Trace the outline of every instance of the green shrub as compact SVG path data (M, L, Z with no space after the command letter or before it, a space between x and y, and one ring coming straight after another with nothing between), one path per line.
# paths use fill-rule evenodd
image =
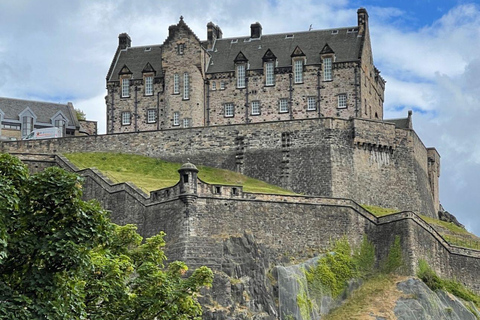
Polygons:
M399 236L396 236L393 244L391 247L386 260L384 264L383 265L382 271L387 274L401 272L404 265L402 250L400 238Z
M353 257L353 261L356 267L357 272L360 277L366 278L373 274L374 267L375 263L375 248L372 242L368 240L367 236L364 234L362 242L359 248L355 250Z
M425 260L420 260L419 263L419 268L417 274L418 277L431 289L435 291L435 290L442 289L443 286L442 281L435 272L427 263Z

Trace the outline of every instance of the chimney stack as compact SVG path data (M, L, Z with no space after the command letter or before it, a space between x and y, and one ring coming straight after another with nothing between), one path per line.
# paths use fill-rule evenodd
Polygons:
M131 47L131 40L130 36L126 33L122 33L118 35L119 41L119 48L123 50L124 49Z
M366 34L368 29L368 14L366 9L364 8L359 8L357 11L358 29L358 33L359 37L361 34L362 36Z
M251 27L251 38L260 38L262 34L262 27L260 23L259 22L255 22L257 23L251 24L250 29Z
M213 22L209 22L207 25L207 38L208 44L207 49L212 49L213 47L213 45L216 39L221 39L223 35L223 34L219 26L214 24Z

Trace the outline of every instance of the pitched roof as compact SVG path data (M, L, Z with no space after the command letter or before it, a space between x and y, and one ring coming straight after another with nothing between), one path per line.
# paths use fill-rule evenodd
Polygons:
M130 47L120 51L117 59L114 63L113 71L108 76L107 81L113 81L118 80L118 76L124 66L126 66L132 73L133 79L140 79L144 76L142 72L148 63L156 72L156 77L160 77L163 76L162 65L162 45L151 45L153 46Z
M72 103L64 104L25 100L0 97L0 108L4 113L4 120L20 120L19 117L20 113L28 108L36 115L36 122L51 123L51 118L61 111L64 116L68 119L68 126L74 126L78 129L79 125Z
M263 69L263 58L268 49L276 56L278 62L277 67L291 66L291 58L297 46L306 55L306 64L320 64L320 53L327 43L335 55L335 62L355 61L359 59L363 37L358 36L358 27L350 27L348 28L322 30L315 30L303 32L263 35L259 38L254 39L247 37L217 39L210 53L211 59L206 73L214 73L234 70L234 61L240 51L242 52L250 64L250 69Z

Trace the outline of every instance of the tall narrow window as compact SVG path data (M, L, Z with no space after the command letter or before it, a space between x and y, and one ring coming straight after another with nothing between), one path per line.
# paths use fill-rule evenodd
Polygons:
M220 90L224 90L225 88L225 81L221 80L223 81L220 81Z
M131 113L129 112L122 112L122 125L130 125L131 123Z
M237 81L237 88L245 88L245 64L238 64L236 67L237 71L236 73Z
M295 60L294 63L294 79L295 83L303 83L303 60Z
M174 112L173 117L173 124L174 126L178 126L179 124L179 112Z
M332 58L330 57L323 59L323 80L328 81L332 80Z
M215 91L216 89L216 83L214 80L212 83L212 90Z
M307 110L309 111L316 110L316 98L314 97L307 97Z
M184 73L184 83L183 98L184 100L188 100L189 98L189 77L188 73Z
M154 109L148 109L147 112L147 123L155 123L156 121L156 110Z
M233 117L234 115L234 108L233 103L226 103L224 106L224 116L227 117Z
M24 116L23 118L22 116L22 136L27 136L33 129L33 117L28 116Z
M122 81L122 97L129 97L130 82L128 78L123 78Z
M339 94L338 97L338 108L347 108L347 95L345 94Z
M153 77L151 76L147 76L149 77L145 77L145 95L153 95Z
M274 85L274 62L272 61L270 61L265 63L265 85L270 86Z
M260 105L259 101L252 101L251 108L251 114L254 115L259 115L260 113Z
M186 128L190 127L190 119L186 118L184 119L183 120L183 127Z
M288 100L285 98L283 98L279 100L279 111L280 113L284 113L288 112Z
M173 92L174 94L178 94L180 93L179 84L179 76L178 74L174 74L173 79Z

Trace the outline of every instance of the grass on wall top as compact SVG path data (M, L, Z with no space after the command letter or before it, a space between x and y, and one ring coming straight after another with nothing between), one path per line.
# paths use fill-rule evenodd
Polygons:
M95 167L115 183L129 181L148 193L148 192L175 185L179 180L178 170L182 164L178 163L168 162L160 159L137 155L114 153L71 153L63 155L80 169L90 168ZM203 166L196 166L199 170L198 177L207 183L229 185L242 185L245 192L259 193L280 194L290 195L295 193L253 178L248 177L239 173L227 170Z

